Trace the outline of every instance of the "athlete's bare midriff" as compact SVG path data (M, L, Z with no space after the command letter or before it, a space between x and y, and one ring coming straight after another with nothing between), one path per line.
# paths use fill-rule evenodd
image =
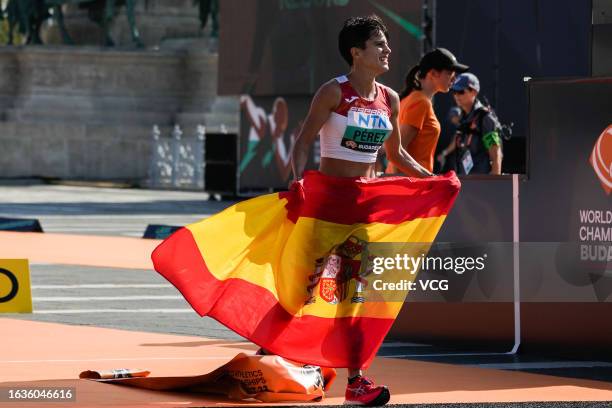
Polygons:
M339 159L324 157L322 157L320 162L319 171L326 175L340 177L375 177L375 163L363 163Z

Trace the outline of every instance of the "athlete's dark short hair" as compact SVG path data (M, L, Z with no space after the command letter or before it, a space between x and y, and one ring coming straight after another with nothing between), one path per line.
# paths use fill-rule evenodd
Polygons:
M382 32L388 41L389 38L388 31L382 20L377 15L373 14L369 16L353 17L346 20L339 34L338 40L339 50L343 58L352 66L353 62L352 56L350 51L353 46L364 50L366 41L377 31Z

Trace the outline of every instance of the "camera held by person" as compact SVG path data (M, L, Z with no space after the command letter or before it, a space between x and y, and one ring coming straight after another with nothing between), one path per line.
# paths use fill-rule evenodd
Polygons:
M473 73L464 73L458 76L451 89L456 103L461 110L460 122L455 134L454 141L439 154L442 159L454 151L457 162L457 170L459 174L490 174L497 175L501 174L502 155L502 137L511 133L511 125L504 128L501 124L492 108L487 104L483 104L477 97L480 90L479 79Z

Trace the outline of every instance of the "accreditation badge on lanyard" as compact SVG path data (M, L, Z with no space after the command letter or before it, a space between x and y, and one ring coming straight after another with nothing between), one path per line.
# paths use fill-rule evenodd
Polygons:
M467 149L461 158L461 162L463 167L464 172L466 175L470 172L474 165L471 153L469 149Z
M377 152L391 132L392 128L388 115L384 111L352 107L347 113L347 123L345 132L341 141L341 146L356 151L370 153Z

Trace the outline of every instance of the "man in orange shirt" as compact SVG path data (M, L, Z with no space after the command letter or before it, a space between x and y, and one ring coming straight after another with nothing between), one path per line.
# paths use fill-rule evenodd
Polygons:
M469 67L459 63L451 52L443 48L438 48L424 55L419 63L409 71L405 81L406 88L399 95L401 99L399 117L399 121L402 145L415 160L429 171L433 171L434 155L441 129L440 124L433 109L432 98L438 92L447 93L453 84L456 72L461 73L467 71ZM394 173L398 171L390 164L387 168L387 173Z

